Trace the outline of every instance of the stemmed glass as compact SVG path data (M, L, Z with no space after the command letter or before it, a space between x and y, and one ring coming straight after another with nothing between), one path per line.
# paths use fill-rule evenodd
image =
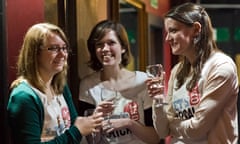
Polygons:
M95 144L96 144L96 139L95 141L96 137L96 133L94 132L91 133L91 138L87 137L89 136L86 137L88 142L88 143ZM95 109L86 109L84 112L84 116L89 116L93 114L94 114Z
M164 85L165 81L165 72L162 65L160 64L155 64L151 65L148 65L146 68L146 72L149 78L151 78L155 81L156 79L157 83L153 84L152 87L156 88L160 88L164 91L165 83ZM165 97L164 93L163 94L154 96L155 101L156 99L155 107L159 107L165 105L169 104L168 103L164 101L164 95Z
M118 94L118 91L114 89L101 88L101 92L100 97L101 95L101 101L112 101L114 105L116 103ZM109 112L105 118L105 119L107 122L107 128L112 128L112 125L110 121L112 113L113 112ZM106 141L109 141L110 144L112 142L115 143L115 139L111 138L108 138L107 135L104 135L105 138L109 140Z
M117 91L113 89L101 88L101 92L100 97L101 95L101 101L112 101L114 104L116 97L117 99ZM110 118L111 114L112 113L108 113L107 116L107 120Z

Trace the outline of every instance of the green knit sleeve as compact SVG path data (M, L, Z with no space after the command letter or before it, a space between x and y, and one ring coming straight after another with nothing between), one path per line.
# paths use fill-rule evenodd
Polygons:
M21 83L16 87L12 90L8 103L7 109L8 115L8 120L11 130L12 134L12 138L15 143L24 144L40 143L40 139L42 128L44 116L43 107L41 101L28 85L24 83Z

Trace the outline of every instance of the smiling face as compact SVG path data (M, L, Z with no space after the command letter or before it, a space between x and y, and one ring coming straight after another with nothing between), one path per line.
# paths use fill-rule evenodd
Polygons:
M126 52L125 51L122 47L117 37L115 32L113 30L109 30L102 39L96 43L95 47L96 49L96 53L98 60L102 63L103 67L112 66L119 66L122 60L122 53Z
M68 55L68 53L63 51L61 48L61 50L56 52L48 50L48 48L54 46L61 47L66 47L66 43L64 42L60 36L55 33L49 33L48 37L46 38L45 43L42 49L40 49L38 57L39 72L42 77L49 76L53 76L58 73L62 71L64 66L66 63Z
M195 52L193 42L193 38L194 38L196 34L194 28L194 26L189 26L180 22L177 21L171 18L166 18L164 22L166 33L166 40L169 44L174 55L180 55L185 56L189 58L193 56L195 56Z

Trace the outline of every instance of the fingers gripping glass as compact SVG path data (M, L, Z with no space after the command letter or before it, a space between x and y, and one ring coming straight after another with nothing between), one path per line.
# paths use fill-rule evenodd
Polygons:
M152 84L151 88L160 88L164 90L165 84L164 86L165 78L165 72L162 65L160 64L156 64L152 65L148 65L146 68L146 72L148 76L148 77L152 78L153 81L156 81L156 83ZM164 92L163 94L154 96L155 101L156 99L156 105L154 106L159 107L165 105L169 104L168 103L164 101L164 95L165 97Z
M92 132L90 136L92 137L86 136L88 143L95 144L96 144L96 136L97 136L95 132ZM84 116L89 116L95 114L95 112L94 114L95 109L86 109L84 112Z
M55 53L60 53L58 52L63 51L65 53L70 53L71 51L68 46L65 46L61 47L56 45L52 45L52 46L45 48L47 50L50 52ZM44 51L44 47L43 49Z
M117 96L117 91L113 89L101 88L101 92L100 97L101 95L101 101L112 101L114 104L116 102ZM110 118L111 114L112 113L108 113L107 118L108 120Z

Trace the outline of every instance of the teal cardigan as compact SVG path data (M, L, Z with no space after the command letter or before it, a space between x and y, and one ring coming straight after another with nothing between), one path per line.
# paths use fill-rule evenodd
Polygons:
M31 88L26 82L21 82L18 86L14 88L11 92L7 107L8 116L8 120L11 130L11 137L14 143L23 144L41 144L41 135L43 126L44 118L44 110L43 105L41 100L38 96ZM71 93L67 85L64 89L63 95L65 99L69 109L71 118L71 127L63 134L48 142L43 143L50 144L79 144L82 138L80 131L73 125L76 118L78 114L74 105L72 99Z

